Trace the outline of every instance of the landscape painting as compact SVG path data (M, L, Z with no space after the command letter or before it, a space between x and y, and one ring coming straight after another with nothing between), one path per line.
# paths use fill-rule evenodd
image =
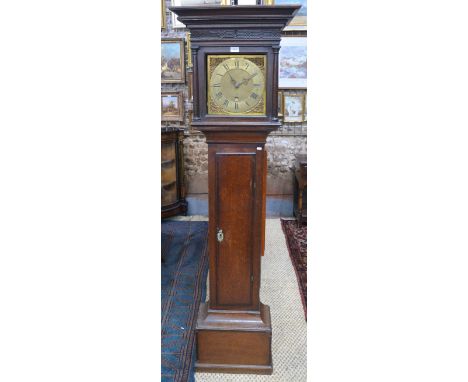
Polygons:
M175 92L171 93L161 93L161 121L182 121L183 119L182 98L182 94L179 92Z
M166 39L161 41L161 83L185 83L185 70L184 63L185 65L184 50L184 41L181 39Z
M307 38L303 37L283 37L281 41L281 47L279 55L279 88L307 88Z
M296 15L290 23L284 30L306 30L307 26L307 0L274 0L275 5L279 5L300 4L301 7Z

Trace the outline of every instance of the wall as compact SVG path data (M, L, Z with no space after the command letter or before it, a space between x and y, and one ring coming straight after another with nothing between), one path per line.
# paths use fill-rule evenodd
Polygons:
M307 136L307 122L300 123L283 123L282 128L268 136L266 148L268 156L267 191L267 216L292 216L293 185L295 160L295 154L306 152ZM188 213L207 215L208 208L207 197L208 184L207 179L208 164L207 159L207 145L203 135L193 130L190 125L192 104L188 97L188 84L162 84L162 91L180 90L184 91L185 107L185 113L184 122L162 122L166 125L185 128L184 150L185 160L185 173L188 207ZM170 1L166 1L166 28L161 30L162 38L182 38L186 40L186 30L182 28L173 28L172 12L167 9L170 5ZM306 89L284 89L285 92L296 94L306 94ZM284 36L306 36L306 31L299 32L285 32ZM186 69L189 73L192 69L187 67L187 43L186 45Z

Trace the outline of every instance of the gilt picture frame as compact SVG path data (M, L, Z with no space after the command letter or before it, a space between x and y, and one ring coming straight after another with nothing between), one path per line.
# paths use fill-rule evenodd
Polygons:
M307 104L307 93L305 94L304 107L304 113L303 122L307 122L307 109L308 111Z
M183 96L182 92L161 92L161 121L183 121L184 117L184 103Z
M278 114L277 112L278 117L283 117L284 113L284 91L282 90L278 90Z
M161 83L185 83L185 48L183 39L166 38L161 40Z
M304 121L305 105L305 94L290 94L284 93L284 101L283 106L284 110L284 114L283 118L284 122L292 122L299 123Z

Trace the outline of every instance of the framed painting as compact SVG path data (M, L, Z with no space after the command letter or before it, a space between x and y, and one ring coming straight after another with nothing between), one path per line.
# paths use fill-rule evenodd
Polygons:
M296 15L290 23L284 30L289 31L297 30L298 31L303 30L307 30L307 0L273 0L275 5L280 5L297 4L301 5L301 7Z
M283 37L281 40L281 48L279 54L279 88L300 89L307 87L307 37Z
M221 0L172 0L172 5L175 6L193 6L214 5L221 5ZM176 14L172 13L172 27L175 28L186 28L185 24L184 24L177 20Z
M278 114L277 112L278 117L282 117L284 113L284 107L283 103L284 99L283 100L284 94L285 93L281 90L279 90L278 93Z
M303 94L294 95L288 94L284 94L284 122L304 122L305 100L305 95Z
M161 83L185 83L185 66L184 43L184 39L161 39Z
M184 114L183 103L183 99L182 92L161 92L161 121L183 121Z

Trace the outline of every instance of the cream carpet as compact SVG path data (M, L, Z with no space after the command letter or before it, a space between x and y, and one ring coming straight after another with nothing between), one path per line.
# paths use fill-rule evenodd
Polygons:
M306 323L295 273L292 265L279 219L266 219L266 242L265 255L262 259L262 280L260 293L262 302L270 306L272 323L272 342L273 374L269 376L259 375L217 374L211 373L195 373L196 382L252 381L285 382L299 382L306 381L307 361L306 350L307 332Z

